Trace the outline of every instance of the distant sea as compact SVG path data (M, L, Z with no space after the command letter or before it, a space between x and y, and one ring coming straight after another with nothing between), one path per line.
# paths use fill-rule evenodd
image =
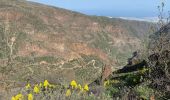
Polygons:
M110 17L109 15L109 18L119 18L127 20L132 20L141 21L145 21L150 22L157 23L159 19L157 18L159 17L144 17L140 18L134 17Z

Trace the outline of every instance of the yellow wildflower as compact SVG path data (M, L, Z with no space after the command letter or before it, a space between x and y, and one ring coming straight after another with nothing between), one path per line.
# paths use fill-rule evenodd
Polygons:
M15 96L15 100L23 100L24 96L21 94L19 94Z
M82 90L82 87L79 83L78 85L78 89Z
M111 83L115 83L116 84L121 82L118 80L112 80Z
M70 96L71 94L71 90L69 89L67 89L66 94L66 96Z
M26 89L30 89L31 87L32 86L28 83L25 87Z
M108 80L106 81L104 81L104 87L108 86L109 84L110 86L110 81Z
M77 84L75 80L72 80L70 84L72 87L72 89L76 88L75 89L77 88Z
M104 87L108 86L107 85L107 81L104 81Z
M39 86L41 89L43 87L42 83L40 83Z
M46 89L49 85L49 84L48 80L45 80L44 82L44 86Z
M28 100L33 100L33 96L30 92L30 94L28 94Z
M140 70L140 73L143 74L147 71L149 70L146 68L142 68L144 69Z
M89 91L89 88L87 84L85 84L84 89L85 91Z
M10 99L12 100L16 100L14 96Z
M37 86L39 85L35 85L34 87L34 91L35 93L39 93L40 91L39 87Z

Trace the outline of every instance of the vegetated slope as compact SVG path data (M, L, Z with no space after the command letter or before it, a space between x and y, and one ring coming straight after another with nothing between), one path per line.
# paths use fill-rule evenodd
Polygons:
M155 24L145 22L133 21L129 21L115 18L111 19L104 17L93 16L89 16L75 12L63 9L45 5L26 1L22 0L1 0L0 3L0 42L1 46L0 53L1 62L6 62L5 59L10 56L10 51L12 56L13 60L17 62L12 65L18 67L12 67L18 70L22 70L15 75L11 75L16 78L20 78L24 79L30 77L32 72L33 76L30 78L37 77L36 79L42 79L40 77L49 78L48 75L53 74L59 75L62 77L66 75L70 79L72 79L79 75L83 74L82 77L87 76L87 81L89 77L87 75L93 74L98 70L105 64L115 67L123 65L130 54L131 56L131 52L135 51L141 48L143 41L146 37L149 32L149 28ZM12 48L9 48L8 44L12 44ZM26 73L30 73L29 74L24 76L22 75ZM70 73L72 69L76 72ZM93 75L94 79L98 76ZM25 70L26 67L30 70ZM55 73L57 69L58 73Z
M169 87L170 87L170 54L170 23L167 24L163 26L156 32L150 36L151 42L150 40L149 51L149 60L150 76L151 82L152 80L151 86L158 91L159 95L157 96L161 98L166 98L166 99L170 98L170 94L169 96L170 91Z

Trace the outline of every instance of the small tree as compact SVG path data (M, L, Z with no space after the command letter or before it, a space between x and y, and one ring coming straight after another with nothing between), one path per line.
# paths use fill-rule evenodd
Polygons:
M10 31L10 25L9 18L9 14L7 11L6 16L6 18L4 22L4 41L5 39L6 50L9 51L7 55L8 59L8 63L10 63L12 61L13 57L14 44L16 40L16 38L15 34L11 36Z

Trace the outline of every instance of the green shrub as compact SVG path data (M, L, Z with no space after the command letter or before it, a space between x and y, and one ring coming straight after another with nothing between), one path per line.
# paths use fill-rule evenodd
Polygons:
M145 100L150 100L150 97L154 94L154 90L150 88L147 86L139 86L135 88L135 92L139 95L139 97Z

